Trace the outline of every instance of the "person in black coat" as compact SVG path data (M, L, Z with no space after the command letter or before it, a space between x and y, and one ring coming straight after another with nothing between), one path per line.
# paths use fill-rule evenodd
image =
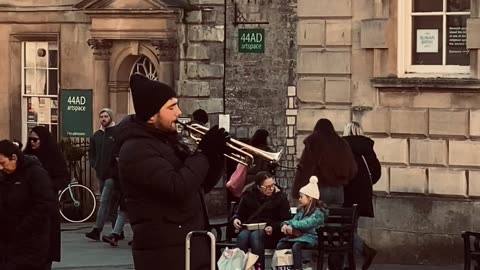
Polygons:
M135 74L130 77L130 87L136 114L127 117L118 125L115 140L120 147L118 163L121 187L125 197L127 213L133 230L133 257L136 270L155 270L160 269L185 270L185 237L190 231L207 229L209 222L203 195L214 187L223 174L225 145L227 138L225 131L215 126L205 134L194 153L181 143L176 130L176 122L181 114L175 92L170 86L157 81L150 80L142 75ZM205 237L200 238L194 237L191 242L192 252L191 270L210 269L209 240Z
M281 223L291 219L290 206L287 196L276 184L272 175L267 172L259 172L254 178L254 182L249 185L243 194L236 212L232 218L234 227L238 230L241 230L237 238L237 246L246 253L250 247L253 253L259 256L258 261L260 264L261 269L265 269L265 260L264 253L265 247L275 248L279 240L284 236L281 232ZM250 231L241 225L252 223L266 223L266 229Z
M373 193L373 185L380 179L381 173L381 166L374 151L374 141L364 136L361 126L356 122L352 122L347 124L344 130L344 135L343 139L350 145L355 159L357 163L358 171L354 179L349 182L344 188L344 206L351 206L358 203L359 216L368 217L374 217L374 211L372 199ZM364 264L362 269L368 269L376 253L374 249L370 247L356 234L354 243L356 254L364 256Z
M47 171L53 184L52 188L56 194L67 186L69 181L69 173L66 160L59 146L47 128L43 126L35 126L32 130L29 136L24 153L26 155L32 155L38 158L42 165ZM51 261L61 262L61 220L60 213L57 211L53 213L51 223L51 234L50 249Z
M50 225L52 214L58 211L56 196L52 188L49 175L36 158L25 156L17 146L8 140L2 140L0 144L0 214L2 218L0 225L0 270L44 270L50 268L51 258L49 253L50 241Z
M246 186L253 182L254 182L254 178L257 173L262 172L267 172L273 175L275 174L276 163L275 165L259 157L254 156L254 165L248 169L245 184ZM268 140L269 132L264 129L257 129L254 134L250 140L249 145L254 147L266 151L271 152L273 151L268 145Z

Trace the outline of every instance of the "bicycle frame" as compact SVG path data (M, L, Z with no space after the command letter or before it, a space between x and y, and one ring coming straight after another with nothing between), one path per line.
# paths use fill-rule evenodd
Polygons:
M74 178L73 177L71 183L69 183L67 187L69 191L70 196L72 199L75 207L81 206L80 205L80 201L75 198L71 188L72 185L78 184L78 181Z

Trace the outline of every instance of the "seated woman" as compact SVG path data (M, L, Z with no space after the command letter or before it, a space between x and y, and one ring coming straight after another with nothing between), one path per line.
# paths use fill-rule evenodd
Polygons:
M254 178L254 182L247 187L241 198L239 205L236 212L233 217L233 225L237 230L241 230L237 238L237 247L246 252L251 248L252 253L258 255L261 269L265 269L265 262L264 253L265 247L270 248L274 248L282 235L280 228L281 222L291 218L289 202L286 195L276 184L272 175L267 172L259 172ZM266 227L261 230L249 230L242 225L252 223L266 223Z

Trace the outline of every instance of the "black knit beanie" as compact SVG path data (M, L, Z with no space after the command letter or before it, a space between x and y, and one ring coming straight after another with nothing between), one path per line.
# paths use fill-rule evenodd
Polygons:
M130 77L130 87L132 95L134 107L136 115L136 119L146 122L161 109L162 106L170 99L176 97L175 91L168 85L158 81L151 80L146 77L139 74L135 74Z

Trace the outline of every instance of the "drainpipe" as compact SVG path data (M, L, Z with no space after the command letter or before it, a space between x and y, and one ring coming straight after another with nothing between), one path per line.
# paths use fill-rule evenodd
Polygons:
M224 66L223 85L223 114L226 114L226 75L227 55L227 0L224 0L224 50L223 48L224 56L223 62Z

